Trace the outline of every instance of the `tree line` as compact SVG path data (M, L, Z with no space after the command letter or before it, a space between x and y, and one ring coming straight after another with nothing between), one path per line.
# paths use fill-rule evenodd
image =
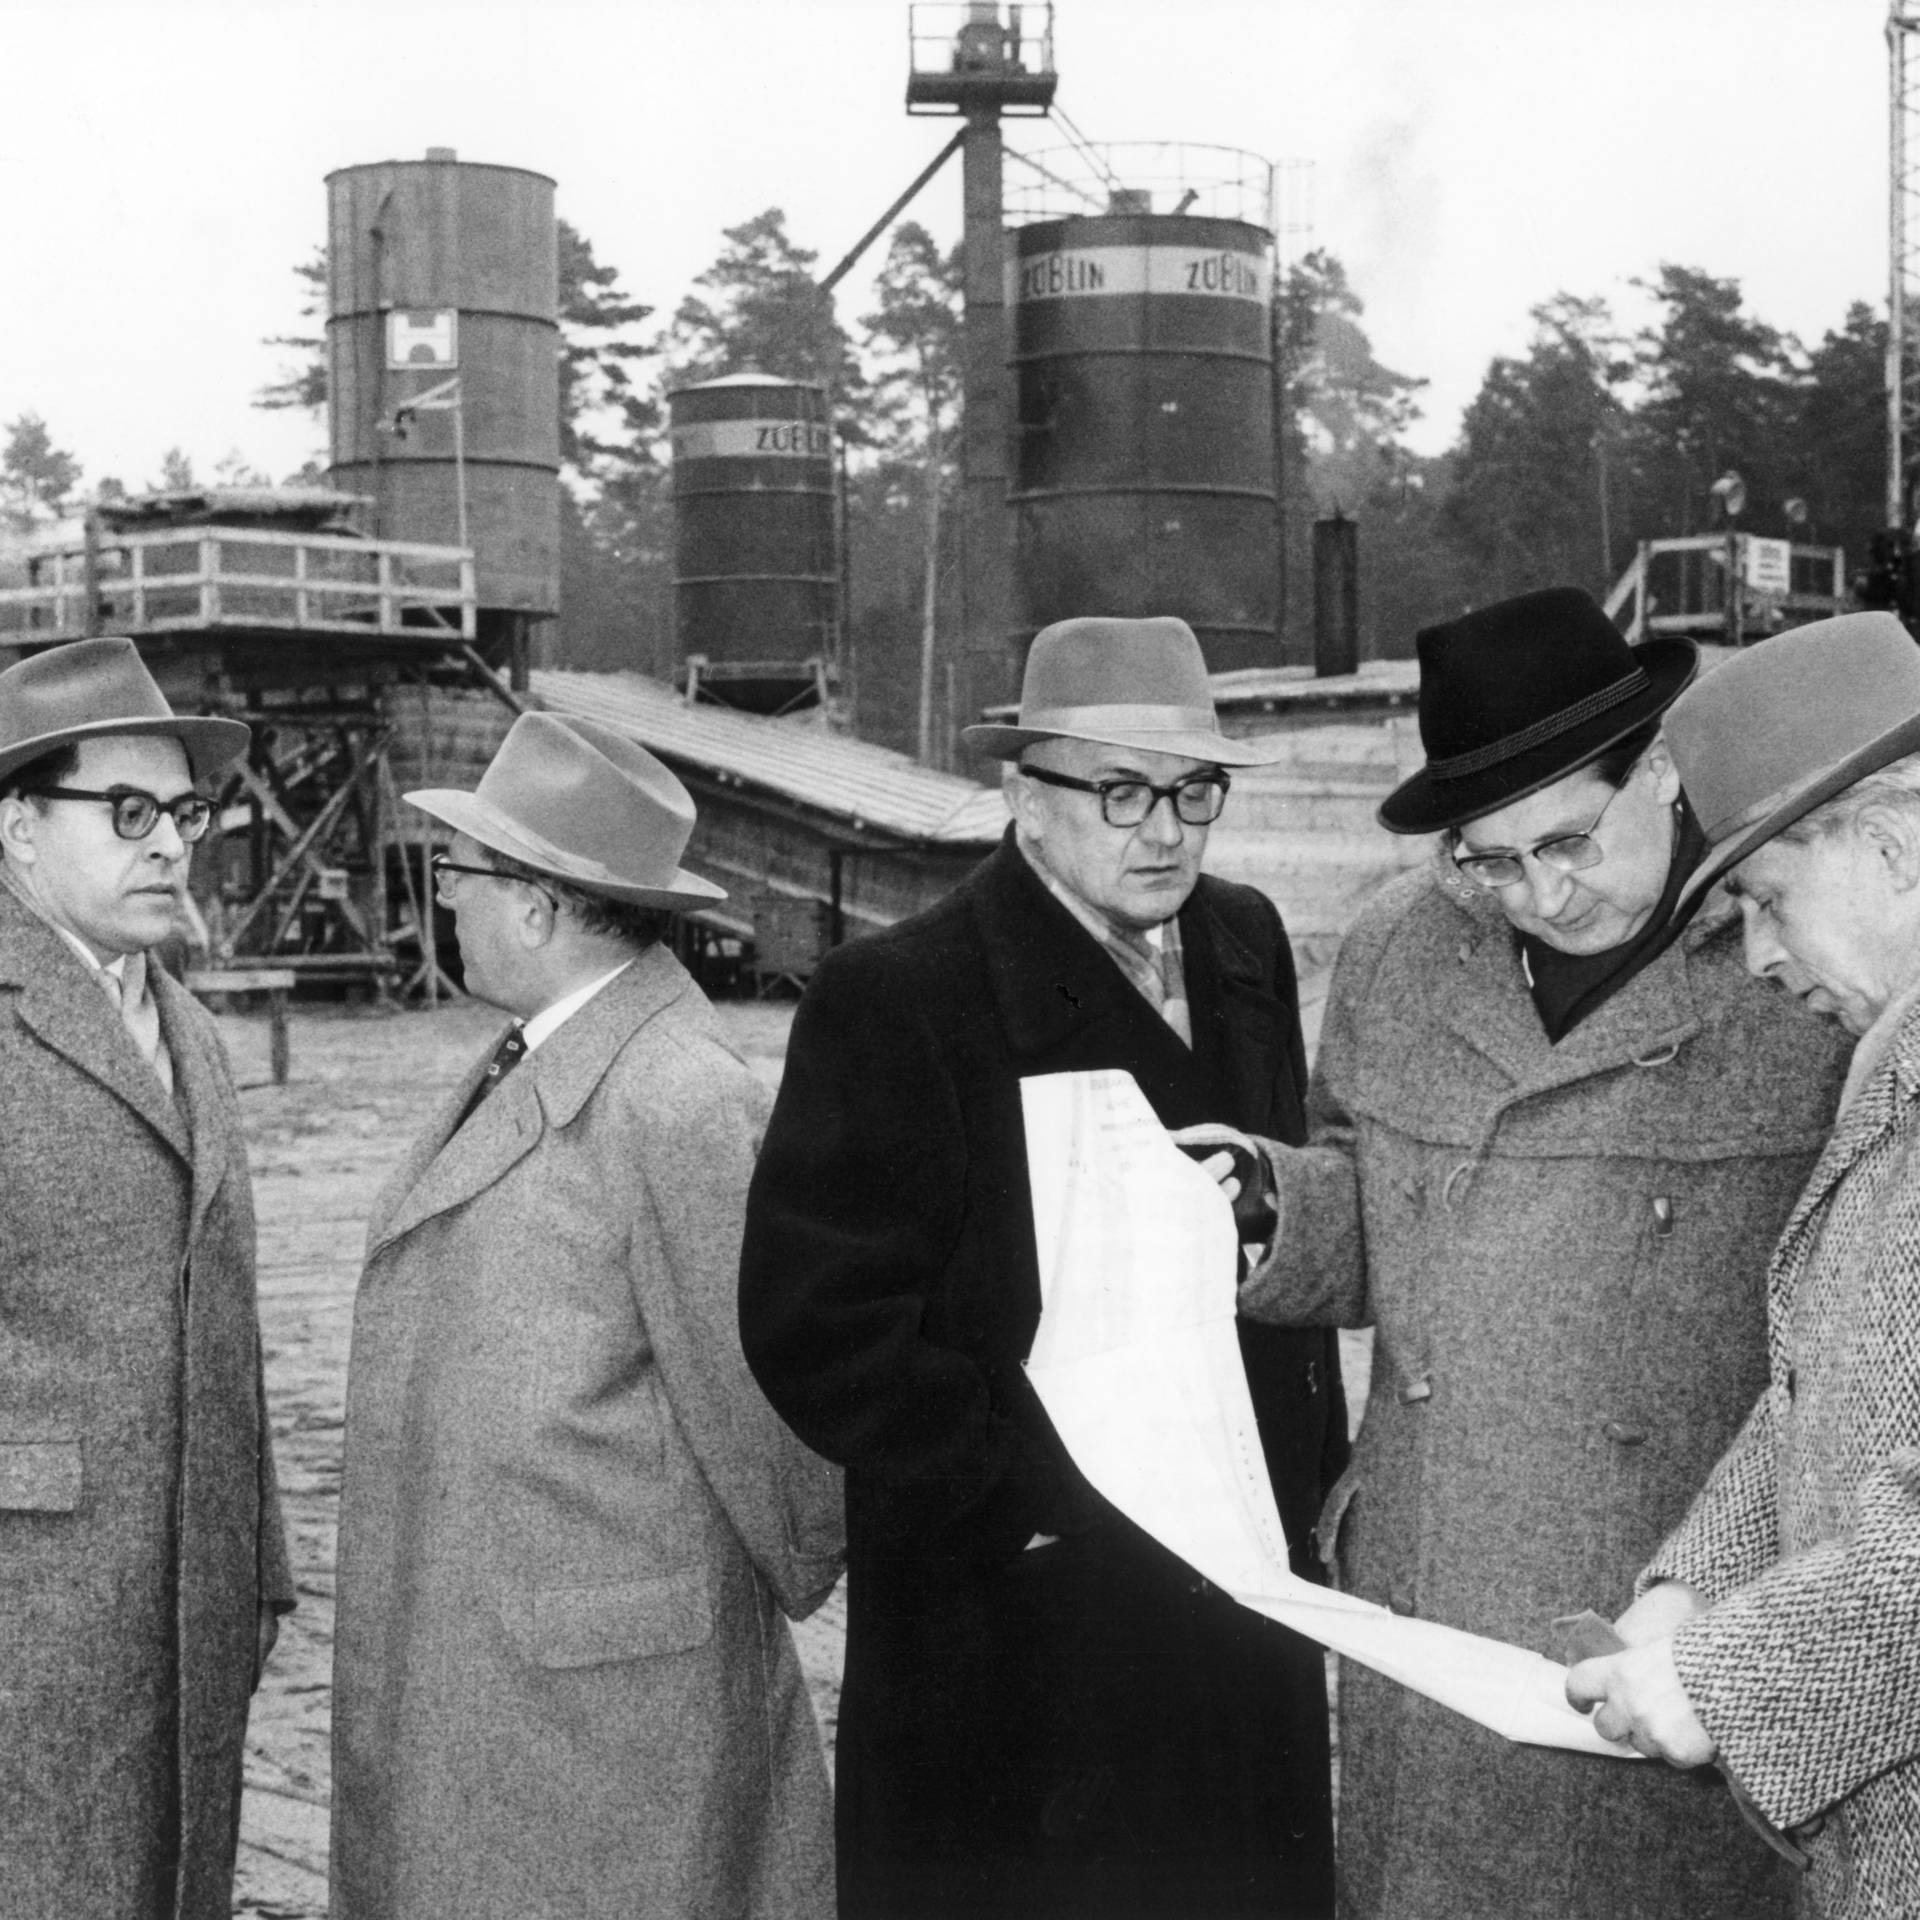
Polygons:
M1286 642L1298 658L1310 642L1310 524L1336 510L1361 522L1363 652L1404 656L1420 625L1534 586L1572 582L1604 596L1642 539L1717 529L1715 480L1736 470L1746 484L1745 530L1843 547L1857 569L1883 519L1885 319L1860 301L1812 348L1747 310L1738 281L1667 262L1639 286L1650 318L1628 330L1601 297L1562 292L1533 310L1525 351L1493 359L1449 449L1429 457L1409 448L1425 381L1381 364L1365 331L1363 303L1336 257L1322 249L1290 266L1276 291ZM961 293L960 258L911 220L893 228L869 310L844 323L818 284L816 253L797 244L777 206L723 232L721 251L663 323L569 223L559 222L563 507L561 663L672 671L666 395L679 386L748 370L825 385L841 437L849 600L844 668L861 731L912 748L921 648L955 618ZM84 475L36 414L0 427L0 515L21 529L69 509ZM294 356L257 404L319 411L327 401L324 347L316 327L274 339ZM294 269L306 321L325 313L325 257L318 253ZM192 466L177 450L166 457L161 485L192 486ZM236 452L213 475L228 485L261 480ZM320 479L317 460L293 478Z

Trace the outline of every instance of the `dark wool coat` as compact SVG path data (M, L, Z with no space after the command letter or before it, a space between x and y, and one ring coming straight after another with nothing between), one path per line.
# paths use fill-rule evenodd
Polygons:
M1565 1657L1554 1619L1590 1607L1612 1617L1631 1600L1633 1578L1737 1429L1764 1377L1766 1255L1828 1127L1846 1052L1840 1037L1744 970L1737 925L1698 923L1556 1046L1549 1046L1523 978L1513 933L1490 895L1422 870L1392 882L1348 934L1331 989L1311 1097L1312 1147L1280 1156L1283 1220L1272 1263L1243 1291L1243 1311L1377 1329L1369 1403L1355 1453L1320 1528L1346 1587L1371 1601ZM1342 1667L1341 1913L1350 1920L1598 1920L1620 1916L1754 1920L1791 1911L1791 1874L1741 1822L1726 1790L1709 1776L1515 1745L1349 1662Z
M1692 1583L1715 1603L1674 1635L1678 1676L1729 1769L1779 1826L1810 1824L1812 1906L1826 1920L1872 1920L1915 1912L1920 1900L1920 1015L1909 1011L1886 1055L1846 1109L1783 1234L1770 1271L1771 1368L1768 1383L1743 1434L1648 1574Z
M672 955L654 947L561 1025L456 1133L453 1126L487 1065L483 1056L430 1123L377 1201L354 1318L341 1515L335 1693L332 1910L338 1920L823 1920L831 1905L831 1812L824 1754L782 1608L798 1617L824 1599L838 1576L843 1532L838 1472L801 1448L765 1403L739 1351L734 1307L741 1214L766 1092L720 1039L706 1001Z
M1212 1120L1300 1138L1303 1072L1291 954L1273 906L1252 890L1203 878L1180 918L1196 1048L1186 1048L1008 842L945 901L912 921L834 952L815 977L795 1019L780 1097L753 1184L742 1270L742 1335L758 1378L803 1439L848 1468L849 1633L837 1752L840 1911L845 1920L1120 1919L1324 1914L1330 1898L1327 1720L1319 1650L1213 1591L1097 1497L1070 1463L1022 1371L1041 1309L1019 1094L1023 1075L1125 1067L1169 1126ZM1303 1543L1346 1438L1332 1335L1253 1329L1246 1344L1255 1399L1288 1537Z
M0 1912L9 1920L225 1920L230 1910L245 1726L255 1675L259 1605L292 1601L264 1404L254 1276L254 1218L239 1113L216 1029L207 1014L156 966L149 973L177 1082L172 1101L81 961L58 935L0 890L0 1378Z

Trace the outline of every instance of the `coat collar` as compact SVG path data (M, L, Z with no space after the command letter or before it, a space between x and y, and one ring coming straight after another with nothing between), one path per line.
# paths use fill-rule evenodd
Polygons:
M38 919L6 891L0 889L0 987L18 989L17 1017L37 1038L121 1099L186 1163L193 1164L194 1150L185 1116L136 1049L99 986L87 977L85 965L53 928ZM187 1024L173 995L186 996L170 980L161 988L161 969L150 969L169 1049ZM208 1065L196 1059L182 1088L189 1110L199 1114L206 1106ZM198 1049L184 1041L179 1054L193 1057Z
M1438 1017L1461 1042L1484 1057L1515 1083L1516 1094L1535 1094L1631 1064L1653 1064L1691 1038L1703 1025L1692 975L1699 949L1724 926L1724 918L1696 921L1556 1045L1549 1042L1527 985L1515 933L1491 894L1454 874L1442 851L1447 870L1436 877L1439 890L1455 912L1458 928L1459 990L1434 996Z
M368 1228L367 1258L434 1216L465 1204L496 1182L531 1151L548 1128L564 1127L575 1119L619 1052L637 1030L689 993L691 978L667 950L656 944L568 1020L501 1086L465 1126L456 1127L505 1029L495 1034L433 1115L377 1198Z
M1873 1072L1839 1113L1834 1129L1783 1230L1774 1258L1773 1270L1776 1281L1794 1267L1811 1222L1826 1199L1854 1165L1883 1138L1905 1126L1913 1126L1915 1105L1920 1101L1920 1003L1909 1009Z

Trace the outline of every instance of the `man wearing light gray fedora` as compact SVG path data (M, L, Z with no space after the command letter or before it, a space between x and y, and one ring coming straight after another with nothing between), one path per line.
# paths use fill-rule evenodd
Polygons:
M801 1437L848 1470L849 1627L836 1761L839 1907L843 1920L1233 1920L1325 1915L1332 1899L1328 1731L1321 1653L1213 1590L1099 1497L1070 1460L1022 1372L1041 1310L1019 1091L1022 1077L1078 1069L1125 1068L1167 1126L1301 1138L1305 1074L1291 953L1277 913L1264 895L1199 873L1209 828L1226 801L1232 770L1273 756L1219 732L1199 643L1182 620L1070 619L1035 637L1015 723L969 728L972 741L1001 760L1013 825L1003 846L940 905L827 956L796 1013L782 1088L751 1193L741 1284L742 1333L754 1372ZM1298 1561L1346 1440L1335 1344L1327 1332L1249 1329L1243 1344L1269 1470Z
M1712 673L1671 709L1666 737L1712 849L1693 887L1721 880L1743 913L1747 967L1860 1038L1833 1133L1781 1234L1768 1274L1770 1371L1751 1416L1688 1513L1639 1578L1641 1596L1617 1624L1628 1650L1575 1667L1567 1691L1607 1735L1685 1768L1713 1760L1809 1854L1811 1905L1826 1920L1871 1920L1920 1911L1920 1079L1920 649L1892 614L1863 613L1817 623L1767 641Z
M785 1620L817 1607L838 1578L842 1529L838 1475L785 1430L746 1371L733 1308L741 1215L766 1097L719 1035L705 999L661 938L669 914L725 898L681 864L695 809L673 772L613 728L534 712L518 719L475 791L431 790L406 797L455 831L436 871L455 920L468 990L514 1018L432 1118L376 1202L353 1323L341 1516L334 1722L332 1910L338 1920L822 1919L832 1899L829 1791L819 1736Z
M214 1021L146 956L180 929L190 851L212 814L200 785L246 750L249 730L233 720L176 716L128 639L107 637L48 649L0 672L0 1503L0 1913L19 1920L224 1920L230 1911L248 1705L280 1611L293 1605L265 1408L256 1306L252 1195L237 1103Z

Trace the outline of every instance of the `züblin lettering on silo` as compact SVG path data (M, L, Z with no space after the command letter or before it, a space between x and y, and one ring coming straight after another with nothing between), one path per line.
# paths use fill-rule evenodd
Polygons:
M1213 671L1278 664L1278 528L1272 424L1270 236L1262 226L1209 216L1125 212L1062 217L1014 230L1008 271L1017 413L1013 510L1023 633L1092 609L1120 616L1179 615L1195 627Z

